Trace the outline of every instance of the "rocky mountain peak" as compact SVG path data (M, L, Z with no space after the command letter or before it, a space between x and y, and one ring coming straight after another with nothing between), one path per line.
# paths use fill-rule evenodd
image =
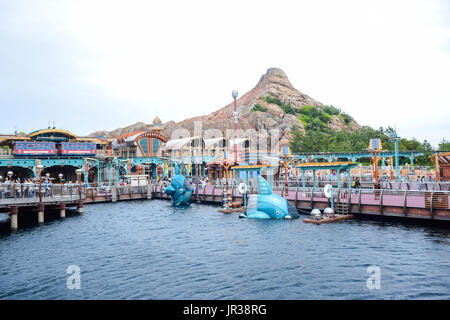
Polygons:
M305 131L305 127L312 118L304 114L305 108L314 109L312 117L317 117L318 112L322 117L323 125L336 130L351 130L360 127L355 121L346 122L344 118L337 114L329 115L323 115L324 105L294 88L284 71L278 68L270 68L262 76L255 87L238 98L237 103L239 110L239 129L244 130L253 129L257 131L263 129L268 131L272 129L283 130L282 139L290 139L289 131L294 125L301 131ZM168 139L172 139L172 133L177 129L186 129L194 135L194 121L202 121L202 129L217 129L224 133L234 127L233 116L233 102L231 102L222 108L207 115L190 118L177 123L170 121L161 125L164 134ZM100 131L104 136L113 138L130 130L141 129L151 129L151 124L146 125L140 122L134 125L114 130L110 132ZM97 135L97 131L91 135Z

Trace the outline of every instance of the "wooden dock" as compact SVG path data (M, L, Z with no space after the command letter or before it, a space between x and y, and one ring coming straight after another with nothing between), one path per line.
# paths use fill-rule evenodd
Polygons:
M8 192L3 192L0 198L0 212L5 212L9 214L10 218L11 230L17 230L18 228L19 214L26 214L30 212L38 212L38 223L41 224L45 222L45 210L59 210L60 214L60 218L65 218L66 208L69 207L76 207L79 214L83 213L83 201L85 198L85 187L73 185L55 185L50 189L41 191L41 197L33 185L33 192L25 192L15 187L10 188Z
M351 189L334 189L335 194L334 199L336 207L345 205L348 214L363 215L372 215L450 221L450 191L417 191L384 189L380 190L366 189L359 190ZM129 186L119 187L114 187L107 191L95 189L86 189L85 203L90 203L110 201L118 201L138 199L171 199L167 195L161 192L162 185L156 185L133 187ZM310 188L292 187L294 188L274 187L273 192L282 196L299 210L311 210L315 208L323 209L330 206L329 200L325 197L320 189L314 190ZM223 198L222 186L208 185L200 188L193 184L194 190L191 200L195 202L222 204ZM243 203L243 196L237 191L236 186L230 186L232 202L238 201ZM255 188L249 187L249 193L256 192Z
M450 191L420 191L381 189L382 190L364 189L359 190L351 189L334 189L334 207L344 211L338 213L359 216L379 216L442 221L450 221ZM65 217L65 207L76 206L79 213L83 213L83 204L93 204L103 202L112 202L137 200L165 199L170 200L169 196L163 193L161 184L152 184L152 185L91 188L82 189L81 199L77 189L71 188L54 188L52 194L43 196L41 203L36 195L30 198L22 197L6 197L0 198L0 212L7 212L11 219L11 229L17 229L17 217L20 209L28 208L38 212L38 223L44 223L44 210L49 209L59 209L61 218ZM285 198L296 208L300 211L309 211L315 208L323 209L331 205L320 189L296 187L273 187L273 192ZM194 189L191 200L200 203L222 204L223 198L222 186L207 185L200 187L193 185ZM244 202L243 195L238 192L236 186L230 186L232 202ZM249 187L249 193L257 193L256 189Z

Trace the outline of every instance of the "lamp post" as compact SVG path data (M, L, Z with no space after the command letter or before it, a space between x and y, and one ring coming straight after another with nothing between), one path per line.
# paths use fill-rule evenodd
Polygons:
M390 165L390 176L392 182L394 179L393 163L393 157L391 156L389 157Z
M42 202L42 171L44 167L42 164L38 164L36 167L39 173L39 203L37 207L38 215L38 223L43 223L44 221L44 206Z
M228 152L226 151L224 151L224 158L223 165L225 169L226 179L226 186L228 186L228 170L231 164L229 163L228 162Z
M83 171L82 169L77 169L76 172L77 176L77 180L79 187L79 199L81 199L81 175Z
M399 169L399 162L398 149L398 145L399 137L398 137L396 132L394 132L392 139L394 140L395 148L395 173L396 177L399 181L400 178Z
M42 203L42 184L41 179L42 175L42 171L44 167L42 164L40 164L36 166L37 170L38 170L39 178L39 203Z
M234 121L234 150L233 148L235 155L234 164L237 165L237 146L236 142L237 138L237 127L238 121L237 104L236 100L238 96L238 92L237 90L233 90L232 92L232 96L234 100L234 115L233 113Z
M11 185L11 195L15 198L16 191L15 188L14 181L12 180L13 172L8 170L7 175L9 178Z
M289 146L283 146L282 148L284 159L284 161L282 161L282 165L284 166L285 170L285 195L289 195L288 190L288 167L291 163L291 161L288 161L289 153Z
M78 184L79 186L79 195L78 208L78 212L81 213L83 212L82 194L81 185L81 175L83 172L83 170L79 168L79 169L76 170Z

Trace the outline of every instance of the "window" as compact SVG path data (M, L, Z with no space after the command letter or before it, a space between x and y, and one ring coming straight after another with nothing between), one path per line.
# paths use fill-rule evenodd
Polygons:
M144 151L144 155L147 155L149 153L148 142L148 138L144 138L140 140L139 139L140 148L141 146L143 153Z
M161 144L161 141L159 139L155 139L155 137L152 141L152 148L153 154L156 154L158 151Z

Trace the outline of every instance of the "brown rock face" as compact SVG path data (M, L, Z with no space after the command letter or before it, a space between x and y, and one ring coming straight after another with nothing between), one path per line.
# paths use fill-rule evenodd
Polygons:
M321 109L325 106L324 105L299 91L293 87L286 75L281 69L275 68L270 68L260 79L256 86L251 90L240 97L237 101L239 116L239 120L238 129L245 131L252 129L257 132L265 130L269 131L274 129L280 131L280 139L284 137L289 139L289 132L292 126L296 126L302 131L304 131L303 123L299 120L300 115L286 114L281 107L275 104L267 102L264 98L268 96L278 99L284 104L290 104L297 114L303 106L308 105ZM181 129L188 130L191 135L197 135L202 132L198 132L199 126L202 130L209 129L218 129L224 136L234 129L233 115L234 109L233 102L224 107L208 115L197 117L187 119L177 123L170 121L161 125L163 129L163 135L170 139L177 138L177 129ZM152 125L139 122L127 127L114 130L109 132L105 131L100 131L92 133L91 135L102 135L108 138L114 138L124 133L140 130L150 130ZM354 121L351 126L347 126L343 120L334 115L327 125L331 128L338 130L346 129L351 130L360 126ZM256 111L251 111L256 103L266 108L266 112Z

